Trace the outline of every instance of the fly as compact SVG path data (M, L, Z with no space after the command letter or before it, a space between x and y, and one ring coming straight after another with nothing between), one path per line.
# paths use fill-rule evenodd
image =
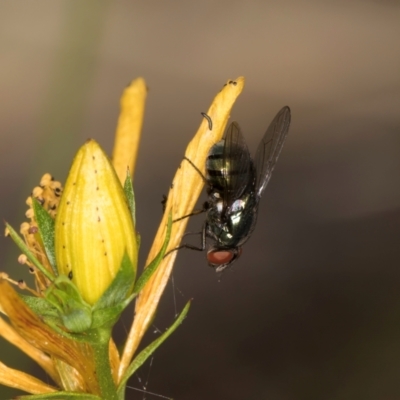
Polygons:
M203 251L206 247L206 239L212 239L214 243L207 252L207 260L209 265L215 268L216 272L221 272L231 265L242 254L242 246L250 237L255 227L260 199L271 177L272 172L280 154L289 129L291 117L290 108L286 106L281 109L272 121L258 146L254 161L251 157L239 126L237 122L232 122L228 128L224 139L213 145L208 154L206 162L206 176L188 159L186 159L202 176L207 186L208 199L202 210L207 213L201 234L201 247L185 244L178 246ZM200 213L196 212L191 215Z

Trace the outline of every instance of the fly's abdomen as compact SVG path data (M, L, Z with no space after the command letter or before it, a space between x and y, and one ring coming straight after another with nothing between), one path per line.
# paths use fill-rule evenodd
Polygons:
M227 185L226 176L226 171L224 171L223 151L224 147L224 140L221 140L214 145L210 150L206 162L206 177L209 185L213 190L218 192L222 192Z

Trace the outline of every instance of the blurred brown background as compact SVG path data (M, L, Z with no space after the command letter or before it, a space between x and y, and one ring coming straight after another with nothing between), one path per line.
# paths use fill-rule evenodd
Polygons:
M400 187L399 183L400 111L400 3L396 1L188 1L1 0L0 5L0 102L1 134L0 157L1 217L18 227L23 218L25 198L47 170L64 182L73 155L85 138L94 137L110 153L122 89L136 76L144 76L150 89L135 183L139 231L142 236L141 259L142 265L161 217L161 198L166 192L187 145L215 94L229 77L246 76L246 88L232 111L232 119L239 121L252 153L274 114L286 104L292 108L292 123L289 136L272 179L261 202L258 225L241 258L219 283L213 271L207 266L204 254L183 250L179 255L174 274L175 286L170 284L148 340L171 324L175 312L174 297L179 311L189 298L195 298L188 318L175 334L156 352L152 365L146 364L129 384L140 389L147 383L147 390L179 400L216 399L272 399L276 400L319 399L400 400ZM9 240L1 239L0 266L17 279L28 275L16 262L18 252ZM37 373L34 366L0 338L1 359L13 368L25 364L25 370ZM130 389L128 399L157 399ZM198 231L205 217L200 216L191 220L190 229ZM18 392L0 387L0 399L7 399ZM130 319L128 314L118 333L120 338Z

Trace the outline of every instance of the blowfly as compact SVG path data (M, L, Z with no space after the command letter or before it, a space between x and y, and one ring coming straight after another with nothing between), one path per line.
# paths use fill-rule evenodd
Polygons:
M254 161L251 157L239 126L237 122L232 122L228 128L224 138L211 147L206 162L206 177L202 175L200 171L190 160L186 159L203 177L207 186L208 199L202 211L206 212L206 219L201 234L201 248L188 244L183 244L178 248L187 248L204 251L206 247L206 239L212 239L214 243L207 252L207 260L209 265L215 268L216 272L221 272L231 265L242 254L242 246L250 237L255 227L260 199L271 177L272 172L280 154L289 129L291 117L290 108L286 106L281 109L272 121L258 146ZM190 215L200 213L196 212Z

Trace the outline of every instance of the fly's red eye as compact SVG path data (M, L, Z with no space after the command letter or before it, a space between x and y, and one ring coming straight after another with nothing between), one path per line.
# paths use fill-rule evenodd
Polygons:
M233 251L227 250L218 250L216 251L212 251L208 252L207 257L207 259L210 264L219 265L227 264L227 263L231 262L235 255Z

